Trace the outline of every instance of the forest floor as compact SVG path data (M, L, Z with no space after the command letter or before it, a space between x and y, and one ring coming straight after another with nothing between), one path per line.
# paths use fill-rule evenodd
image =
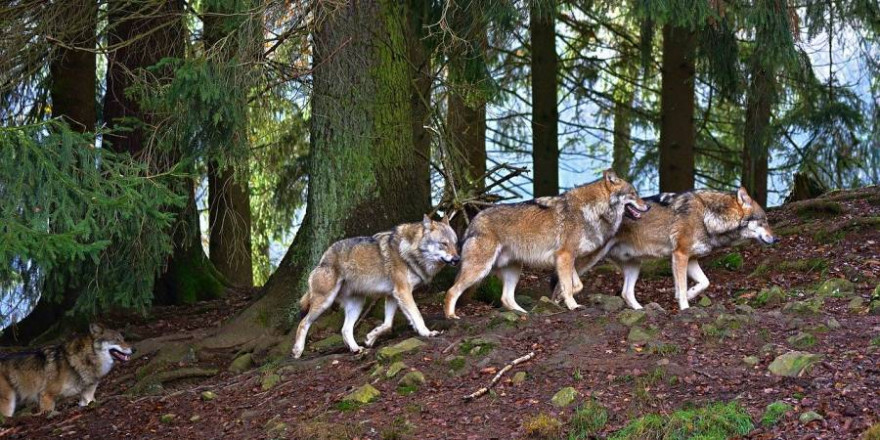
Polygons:
M29 415L27 410L0 425L0 437L13 439L60 438L93 439L140 438L192 439L247 438L338 439L680 438L833 439L880 438L880 427L864 433L880 421L880 225L880 188L841 192L771 211L768 216L782 242L769 248L753 242L718 252L701 260L712 285L682 313L674 301L668 263L646 265L635 291L642 304L654 303L645 314L626 311L618 295L623 279L612 266L602 266L583 277L585 289L577 298L585 309L562 312L535 298L550 294L547 274L525 273L517 294L522 303L538 304L538 309L522 318L474 299L459 308L460 322L443 320L439 287L422 294L419 305L431 328L445 330L439 337L421 340L424 345L395 356L384 349L416 336L403 321L371 350L356 356L341 347L339 314L330 314L314 326L303 358L254 356L254 364L238 356L243 372L228 371L236 351L184 351L172 360L172 368L204 368L206 376L143 386L157 345L210 330L254 300L255 292L231 292L227 298L194 306L161 308L147 318L119 317L116 323L141 351L135 361L116 367L97 390L98 405L80 409L72 398L62 402L55 418ZM790 352L801 353L800 361L814 365L791 378L768 371L775 358ZM501 367L532 351L534 358L513 367L486 395L469 401L462 397L486 386ZM343 398L368 383L380 394L362 405ZM358 327L359 341L375 325L381 304ZM390 375L392 361L403 361L402 371Z

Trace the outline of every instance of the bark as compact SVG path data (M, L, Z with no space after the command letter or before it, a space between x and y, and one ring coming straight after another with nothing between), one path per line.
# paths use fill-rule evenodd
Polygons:
M141 110L139 103L133 96L126 95L126 90L135 84L135 75L143 75L145 69L168 57L183 57L185 52L185 34L181 2L174 0L147 2L117 0L109 2L108 29L108 44L117 48L108 55L107 88L104 104L104 118L109 128L131 127L108 136L109 148L119 152L127 152L150 163L158 170L166 170L177 163L181 156L179 151L157 151L151 146L150 131L143 129L143 125L149 127L156 123L155 116ZM224 291L224 282L213 267L202 249L198 225L198 215L195 207L194 182L184 177L176 185L187 198L186 206L177 211L177 221L173 231L175 248L166 265L166 270L155 283L155 300L160 303L191 303L198 300L216 298ZM169 78L173 73L166 69L150 73L158 78ZM141 123L132 125L133 119Z
M405 28L411 83L410 105L412 114L412 132L415 155L414 159L417 173L421 177L414 181L411 189L416 200L430 200L431 196L430 167L431 149L431 134L425 127L430 124L431 112L431 88L433 80L429 52L425 42L425 26L430 24L429 9L430 3L419 0L411 0L407 5L406 13L409 19Z
M752 198L762 206L766 206L768 185L769 144L771 140L770 125L771 112L775 98L775 84L774 73L761 63L757 54L751 62L751 81L749 86L746 109L742 156L742 184L747 190ZM759 39L755 44L759 45L763 42Z
M663 30L662 82L661 91L661 119L659 157L659 188L661 192L679 192L693 189L694 183L695 157L694 153L695 137L695 129L693 124L695 103L694 86L695 67L694 63L695 33L687 29L666 25Z
M486 173L486 107L485 102L469 104L459 94L451 93L448 98L447 109L447 125L456 155L455 161L462 166L452 174L457 188L467 187L469 183L473 183L476 188L484 188L484 182L475 181Z
M532 50L531 66L532 82L531 86L532 106L533 158L533 197L557 195L559 190L558 163L559 154L558 137L558 126L557 90L558 60L555 44L555 1L548 5L539 5L540 2L533 2L530 14L530 26Z
M613 124L613 154L612 169L622 178L629 181L633 155L631 143L632 108L636 92L632 81L636 74L637 66L633 61L631 54L624 53L619 70L622 77L618 78L614 93Z
M229 283L242 287L253 287L253 271L251 237L251 212L246 162L238 165L231 163L224 164L211 160L208 165L209 202L209 249L210 261ZM253 2L225 2L205 1L204 34L206 49L212 51L212 59L217 63L227 63L234 58L244 61L253 61L258 55L262 35L255 31L259 28L251 21L256 19L245 13L253 6ZM246 124L242 124L231 137L241 142L247 142ZM244 109L247 105L246 91L235 87L231 92L240 94L238 101ZM247 50L253 46L258 50ZM252 39L256 41L243 41Z
M203 343L208 347L226 347L245 344L289 328L293 323L296 300L302 295L306 277L330 244L344 237L374 234L404 222L418 221L429 206L430 199L413 198L411 187L425 179L425 169L418 167L414 152L411 107L411 73L406 62L407 44L405 38L403 10L396 1L385 0L348 3L328 11L332 4L319 4L320 25L313 34L314 70L311 129L310 170L306 214L297 236L277 269L264 286L262 298L225 325L217 335Z
M52 116L62 118L74 130L80 132L94 132L97 118L96 99L96 56L94 50L96 45L97 3L92 0L76 0L53 5L57 10L58 23L53 36L61 43L53 47L49 63L50 93ZM43 334L52 327L68 326L72 322L64 315L75 305L81 286L72 284L55 298L41 297L32 311L24 318L3 334L0 342L8 344L26 344Z

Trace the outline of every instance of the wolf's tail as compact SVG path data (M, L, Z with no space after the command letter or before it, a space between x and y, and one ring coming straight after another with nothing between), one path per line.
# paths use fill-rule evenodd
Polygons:
M299 302L300 308L300 318L303 318L308 313L310 306L310 294L308 290L302 297Z

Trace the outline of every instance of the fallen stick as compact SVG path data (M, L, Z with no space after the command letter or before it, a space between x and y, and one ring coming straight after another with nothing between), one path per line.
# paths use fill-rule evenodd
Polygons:
M533 351L523 356L514 360L505 366L495 375L490 383L485 387L479 389L473 393L463 397L464 400L473 400L487 393L501 378L503 374L504 374L515 366L534 358L535 354Z

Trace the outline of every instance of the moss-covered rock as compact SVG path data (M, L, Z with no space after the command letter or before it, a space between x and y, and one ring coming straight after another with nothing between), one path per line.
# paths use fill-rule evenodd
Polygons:
M824 299L820 297L815 297L808 299L799 301L795 301L787 304L783 307L783 311L789 313L801 315L811 315L820 313L824 305Z
M697 302L699 306L704 307L708 307L712 305L712 299L705 295L700 297L700 298Z
M342 401L353 402L359 404L367 404L378 398L381 394L376 388L369 384L365 384L343 397Z
M215 399L217 394L212 391L208 390L202 392L200 396L203 401L210 401Z
M753 366L757 365L759 362L759 358L756 356L753 355L749 356L745 356L743 357L743 361L746 365Z
M589 301L603 310L607 312L615 312L624 308L625 304L624 300L618 296L595 294L589 297Z
M824 417L820 414L814 411L806 411L799 416L799 421L803 424L808 424L814 421L820 420L824 420Z
M643 310L626 309L617 314L618 321L625 326L630 327L645 320L648 314Z
M426 383L426 379L423 373L417 370L411 371L404 375L398 383L401 387L411 387L418 388Z
M527 373L523 371L518 371L520 372L515 373L511 380L511 384L518 385L524 383L527 378Z
M328 337L313 343L312 348L317 351L325 351L340 347L343 347L344 341L341 335L337 333L332 335Z
M405 370L409 368L405 363L398 361L391 364L388 368L385 374L386 379L390 379L396 376L400 372Z
M562 408L567 407L573 404L577 399L579 395L578 391L572 387L566 387L561 389L551 398L551 402L554 406Z
M270 373L264 375L261 382L261 387L264 392L274 387L281 382L281 375L274 373Z
M855 285L848 280L841 278L832 278L823 282L816 288L815 293L817 296L826 297L841 297L850 296L855 293Z
M539 299L533 308L532 307L531 313L540 315L544 315L553 314L567 310L554 302L549 298L545 296L539 297Z
M776 357L769 366L768 368L771 373L778 376L793 377L799 377L805 374L817 363L823 359L823 355L797 351L792 351Z
M803 332L801 331L794 335L787 338L788 343L793 347L802 349L811 347L816 344L817 340L815 336L809 333Z
M246 353L235 358L228 367L228 371L238 374L242 373L252 368L253 364L253 355L250 353Z
M724 269L731 271L737 271L741 269L744 263L744 259L742 255L738 252L732 252L718 258L712 261L709 266L713 268L717 268Z
M378 350L377 355L377 360L384 362L392 362L397 360L404 355L418 351L426 344L417 338L410 338L393 345L384 347Z
M635 344L641 344L646 343L655 339L659 330L651 328L647 328L640 326L631 327L627 337L628 342Z
M751 303L756 307L776 306L785 303L787 300L787 296L784 290L778 286L771 286L771 287L763 289L757 293Z

